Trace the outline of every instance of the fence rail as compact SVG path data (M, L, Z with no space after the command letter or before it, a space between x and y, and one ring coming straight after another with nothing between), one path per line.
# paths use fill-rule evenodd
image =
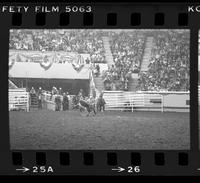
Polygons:
M9 89L9 111L12 110L18 110L22 109L28 112L29 110L29 94L30 93L26 92L26 88L22 88L18 89Z
M50 110L55 110L56 106L55 99L56 95L52 95L51 92L45 91L43 91L42 94L42 103L43 107L42 108ZM69 109L72 109L73 105L72 103L72 99L74 95L68 95L69 102L68 105ZM61 95L59 95L62 103L63 100L63 96ZM61 106L61 111L62 109L62 104Z
M121 110L138 111L136 110L144 111L148 110L149 111L162 111L162 112L166 111L185 112L189 112L190 106L190 93L188 92L143 92L115 91L104 91L104 97L106 104L106 110ZM9 110L19 109L23 109L29 112L29 94L24 87L23 89L9 89ZM52 96L49 92L45 92L42 97L45 105L44 107L48 109L55 110L55 96ZM72 106L72 97L70 95L69 106Z
M161 112L167 111L188 112L189 112L189 92L155 92L147 91L141 92L143 91L136 92L110 91L104 91L104 98L106 102L106 109L109 110L132 110L130 111L138 110L159 111L163 111Z

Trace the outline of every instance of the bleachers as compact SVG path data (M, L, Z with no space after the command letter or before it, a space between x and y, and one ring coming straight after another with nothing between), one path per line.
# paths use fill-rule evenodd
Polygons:
M151 37L147 37L145 45L143 57L141 63L141 70L139 71L143 72L148 70L150 68L148 68L149 66L151 55L153 44L153 39L155 38Z
M189 32L187 31L182 32L174 31L168 31L166 32L161 32L154 35L153 42L149 45L153 44L151 52L147 57L149 62L148 67L144 67L145 69L142 68L139 77L139 90L154 91L166 90L169 91L189 91L190 86L189 81L189 75L190 69L189 65L190 61L189 56Z
M62 30L62 31L58 29L50 30L38 30L30 29L16 30L14 29L10 31L10 39L9 46L10 50L15 50L42 51L60 51L83 54L90 54L90 58L91 62L101 63L105 63L104 49L102 37L100 35L99 31L73 29L71 30Z
M96 87L100 91L104 89L110 90L124 90L135 91L139 90L152 91L168 90L169 91L189 91L189 32L186 31L180 32L173 30L159 30L155 31L149 30L134 30L128 31L122 30L118 31L114 30L105 31L83 30L64 30L62 31L57 29L53 30L30 30L12 30L10 33L10 40L9 45L11 49L31 52L32 51L39 51L46 54L48 52L60 52L72 53L76 52L82 54L88 54L89 56L87 62L94 63L100 63L109 66L103 74L97 78L94 79ZM138 79L132 77L133 73L138 75ZM24 61L32 62L32 59L28 60L24 59ZM106 87L108 82L112 86ZM106 81L104 87L104 81Z

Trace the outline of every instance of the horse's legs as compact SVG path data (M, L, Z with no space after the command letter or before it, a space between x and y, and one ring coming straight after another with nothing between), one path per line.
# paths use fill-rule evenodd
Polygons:
M79 106L80 111L81 113L84 109L85 111L85 108L79 104L78 106Z
M88 113L87 116L89 116L90 112L91 112L90 107L91 106L87 106L86 108Z

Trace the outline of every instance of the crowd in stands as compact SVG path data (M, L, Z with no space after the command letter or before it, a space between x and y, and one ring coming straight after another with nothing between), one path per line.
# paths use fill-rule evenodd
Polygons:
M93 69L92 69L95 77L98 77L100 74L100 68L99 64L94 64L93 67Z
M58 51L75 52L81 54L82 53L90 54L91 62L104 63L105 61L104 49L103 45L103 41L101 36L98 32L89 30L11 30L9 48L15 50L22 50L45 51Z
M190 87L189 82L190 69L189 54L190 56L189 49L189 33L179 33L170 31L159 34L154 34L154 44L153 49L151 55L149 68L147 72L140 73L138 90L156 91L164 90L167 91L188 91Z
M90 54L90 59L91 63L106 63L105 50L103 40L103 36L109 37L111 53L113 57L113 63L101 76L106 90L129 90L129 86L132 73L139 73L138 86L138 90L158 91L162 90L171 91L188 91L190 87L189 84L190 66L189 57L189 32L185 31L176 31L171 30L163 31L149 31L144 32L138 31L115 31L106 31L80 30L12 30L10 34L10 49L19 50L57 51L61 51L81 53L85 53ZM140 72L142 60L144 55L145 43L148 36L154 37L153 38L152 48L150 58L150 62L148 70L144 72ZM94 73L97 78L100 74L100 68L98 64L94 68Z
M139 35L135 32L121 32L119 33L113 34L110 39L111 50L113 57L114 64L113 64L103 76L105 87L109 90L128 90L128 84L130 79L131 73L138 72L139 72L140 67L142 59L144 49L145 37L144 35Z
M104 84L105 89L108 90L128 90L128 83L131 77L131 71L126 72L126 70L122 70L124 69L120 67L116 67L115 65L113 65L109 67L107 71L102 73L102 77Z

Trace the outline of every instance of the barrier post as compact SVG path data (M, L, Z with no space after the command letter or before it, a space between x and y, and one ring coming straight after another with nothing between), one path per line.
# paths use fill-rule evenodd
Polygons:
M143 93L143 105L145 108L145 95Z
M133 106L134 104L132 98L130 96L130 92L129 94L129 99L131 110L132 113L133 111Z
M161 112L164 112L164 96L165 95L161 94Z
M30 107L29 102L29 93L27 93L28 97L26 98L28 98L27 103L27 112L31 111L30 110L29 105Z

